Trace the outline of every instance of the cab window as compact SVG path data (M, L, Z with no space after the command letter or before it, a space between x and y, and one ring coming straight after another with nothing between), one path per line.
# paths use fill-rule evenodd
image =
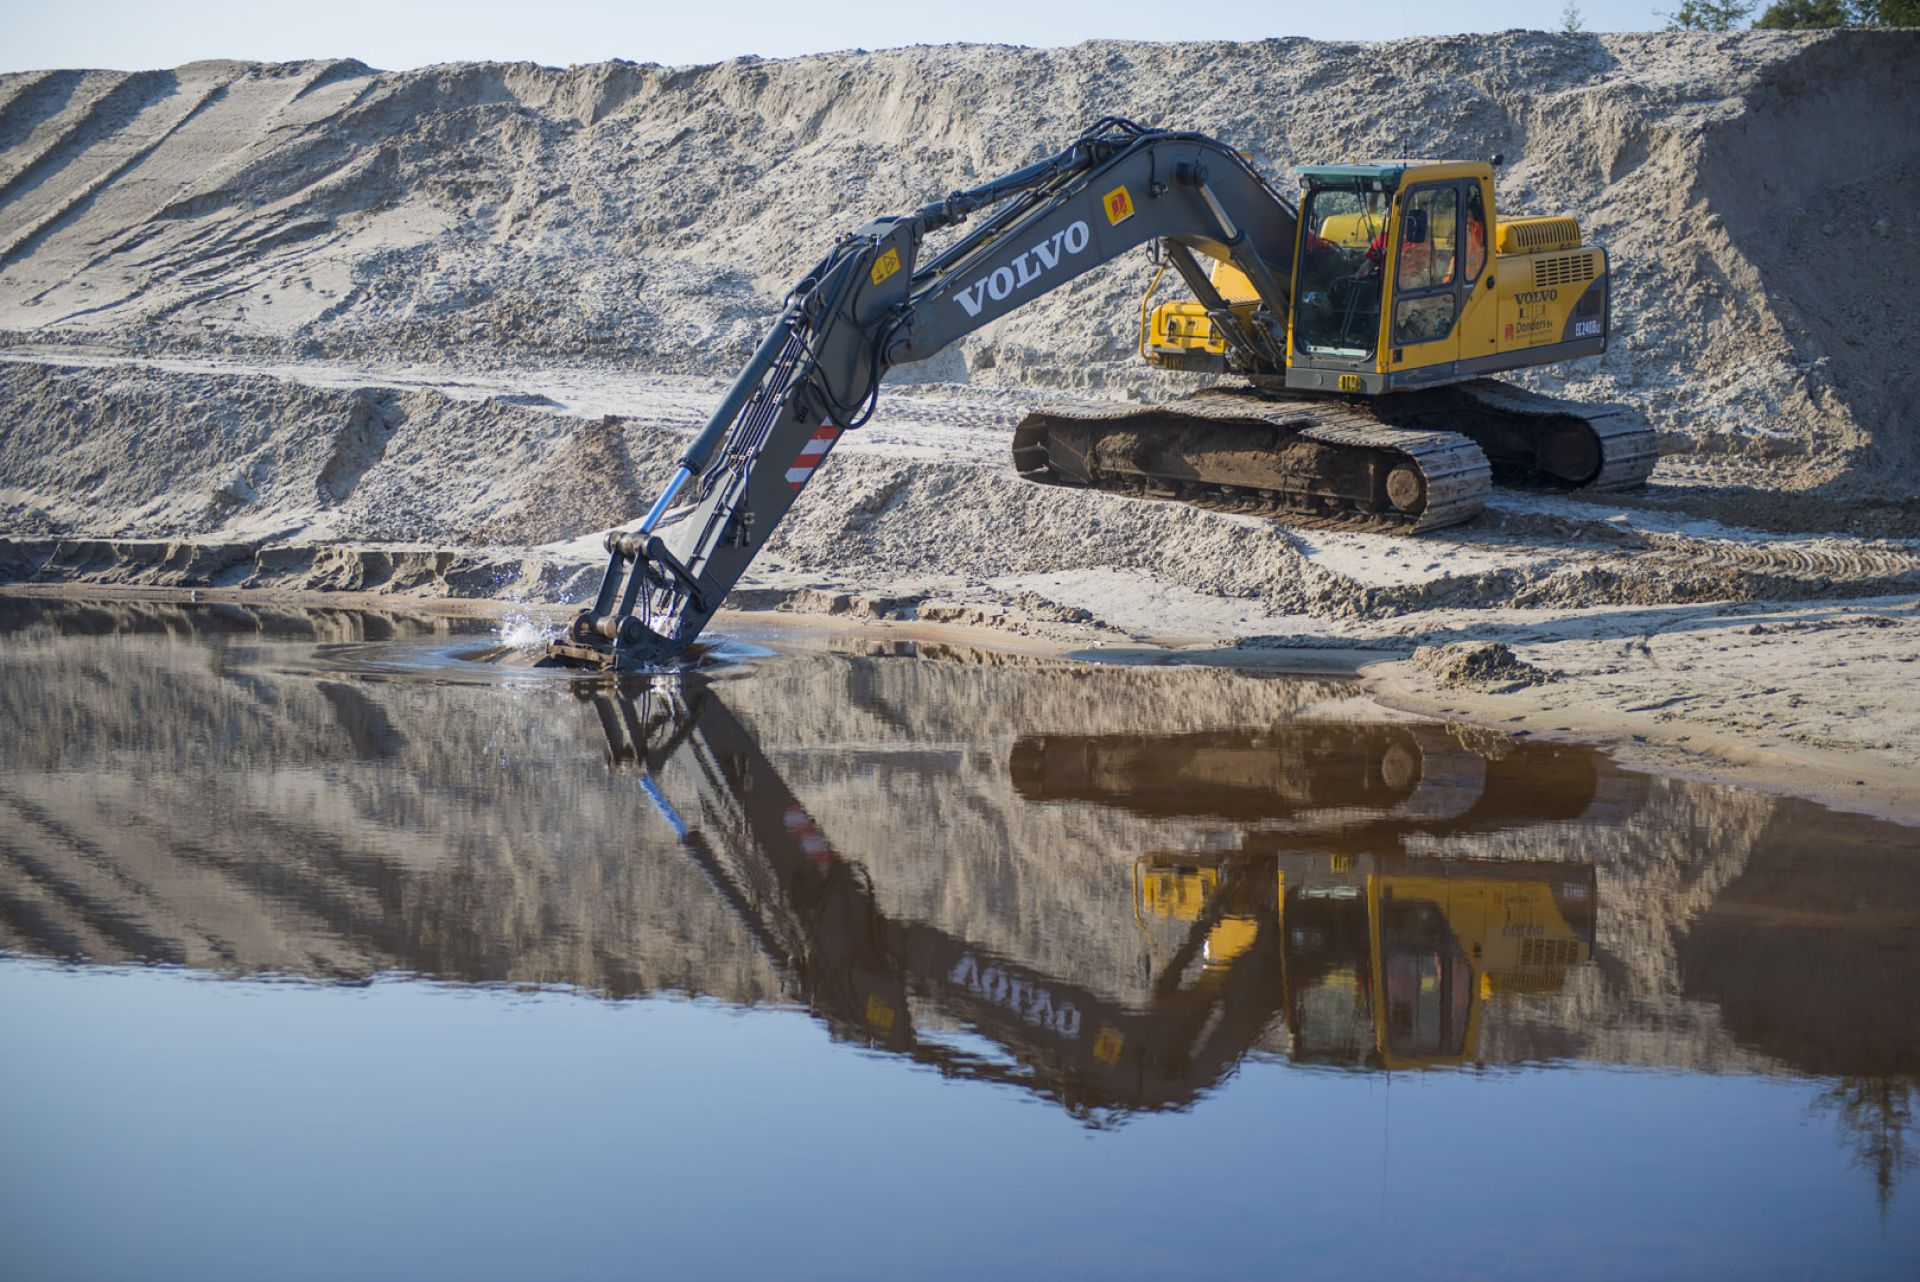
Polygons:
M1456 313L1455 295L1449 292L1402 300L1396 308L1394 342L1402 346L1444 340L1451 333Z
M1350 359L1367 357L1374 351L1381 322L1382 292L1390 205L1387 193L1353 183L1310 189L1302 214L1303 230L1293 328L1294 344L1305 353Z
M1465 278L1469 285L1477 281L1486 262L1487 230L1482 196L1479 184L1475 182L1469 189L1466 211Z
M1451 334L1457 315L1456 285L1460 251L1460 191L1457 185L1417 187L1410 192L1403 206L1395 290L1400 298L1394 307L1393 342L1397 345L1415 345L1443 340Z
M1399 291L1406 292L1442 286L1453 282L1456 263L1459 194L1457 187L1447 186L1416 189L1408 200L1404 216L1397 282Z

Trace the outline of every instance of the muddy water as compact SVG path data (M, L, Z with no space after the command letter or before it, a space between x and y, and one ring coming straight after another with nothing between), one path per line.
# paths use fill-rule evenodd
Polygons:
M1590 751L1366 714L1339 683L1190 670L1104 669L935 648L733 642L703 671L664 680L588 683L479 661L491 639L475 626L389 615L0 602L0 1241L8 1276L40 1278L1294 1276L1912 1277L1920 1258L1913 1108L1920 1053L1920 833L1740 790L1631 773Z

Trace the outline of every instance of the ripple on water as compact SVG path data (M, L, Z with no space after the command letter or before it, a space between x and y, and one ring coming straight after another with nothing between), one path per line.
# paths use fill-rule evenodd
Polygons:
M434 683L517 684L528 682L599 682L607 679L607 673L538 665L544 655L544 643L509 641L506 629L490 634L405 640L322 643L291 665L301 670L384 680L415 680ZM634 675L679 675L737 666L772 654L768 649L723 637L696 644L674 661L635 671ZM285 655L275 667L286 669Z

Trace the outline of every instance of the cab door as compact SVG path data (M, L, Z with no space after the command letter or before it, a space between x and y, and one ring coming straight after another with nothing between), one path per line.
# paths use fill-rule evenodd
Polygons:
M1497 350L1497 306L1490 252L1492 222L1489 213L1493 206L1493 190L1491 178L1469 178L1461 181L1462 214L1464 219L1461 252L1461 313L1457 324L1462 362L1493 356ZM1471 373L1471 367L1460 372Z
M1468 185L1457 180L1415 185L1402 195L1391 310L1387 321L1390 374L1405 374L1437 366L1451 367L1461 356L1459 320L1469 297L1463 278L1463 188Z

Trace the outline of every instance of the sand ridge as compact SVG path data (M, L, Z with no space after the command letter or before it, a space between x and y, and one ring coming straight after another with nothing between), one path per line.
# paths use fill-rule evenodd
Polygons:
M1511 32L1374 44L1093 42L1062 50L943 46L701 66L462 64L391 74L342 60L273 65L215 62L142 73L56 71L0 76L0 327L27 341L107 341L122 347L511 366L588 358L661 373L708 373L741 363L791 282L851 223L1026 163L1105 112L1217 133L1285 187L1296 165L1377 155L1506 156L1497 197L1509 214L1572 212L1614 258L1616 344L1605 359L1535 376L1542 385L1637 402L1667 431L1666 447L1713 471L1760 461L1767 487L1903 498L1917 462L1911 374L1894 317L1920 258L1907 208L1916 202L1914 32L1571 36ZM1083 278L965 342L939 373L984 384L1134 392L1168 386L1133 359L1130 320L1148 269L1133 261Z

